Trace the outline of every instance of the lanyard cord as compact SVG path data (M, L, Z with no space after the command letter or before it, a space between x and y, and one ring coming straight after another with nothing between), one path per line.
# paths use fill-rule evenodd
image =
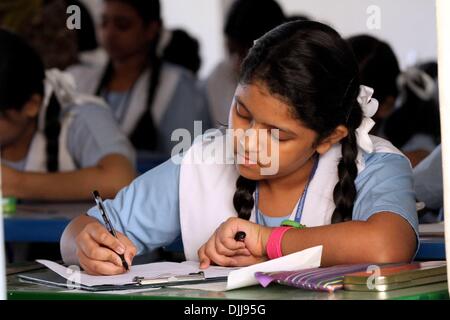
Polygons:
M319 160L319 156L317 155L316 154L314 165L305 187L298 204L295 216L295 220L296 222L300 223L302 217L305 200L306 196L310 183L314 176L317 169ZM259 217L260 213L259 212L258 206L259 200L259 191L258 184L257 184L255 192L255 209L256 223L260 225Z

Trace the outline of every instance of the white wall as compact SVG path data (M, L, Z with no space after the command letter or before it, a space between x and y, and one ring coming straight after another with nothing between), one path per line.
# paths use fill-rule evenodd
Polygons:
M330 24L335 28L345 37L360 33L369 33L390 43L398 57L402 68L415 62L430 59L436 59L436 29L435 6L433 0L277 0L288 15L299 13L308 14L312 18ZM165 24L168 28L182 27L199 39L201 47L202 65L199 76L205 76L221 60L225 53L224 47L223 28L225 13L232 0L160 0L162 5L162 13ZM368 7L374 5L380 8L380 30L370 30L367 26L367 21L370 15L366 13ZM96 13L102 0L84 0Z
M431 0L278 0L287 13L304 13L311 16L311 18L330 24L345 37L360 33L368 33L389 42L398 56L402 68L412 63L429 59L436 59L437 53L435 1ZM367 21L370 16L366 11L372 5L378 6L380 10L380 30L370 30L367 26Z
M223 28L223 4L221 0L161 0L163 21L167 28L171 28L182 27L199 40L201 49L202 65L200 72L201 77L207 75L212 68L222 59L225 53L224 47Z

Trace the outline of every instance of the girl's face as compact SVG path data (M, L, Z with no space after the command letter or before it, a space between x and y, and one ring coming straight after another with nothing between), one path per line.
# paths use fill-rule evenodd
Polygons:
M0 146L5 147L11 145L23 137L24 133L30 130L36 122L42 101L42 97L40 95L34 94L30 99L20 110L12 109L1 110L0 117Z
M118 0L116 1L104 1L99 31L100 42L112 60L122 60L148 49L151 42L155 40L160 26L156 23L145 24L142 18L134 8Z
M3 111L0 115L0 146L7 146L12 144L23 134L30 124L30 118L28 117L20 111L14 110Z
M289 106L283 101L275 96L271 95L263 84L238 85L230 113L230 128L235 131L234 153L238 160L244 158L244 163L237 163L239 173L248 179L257 180L277 178L289 175L300 170L316 151L321 152L316 144L317 133L303 125L299 119L295 118ZM236 129L248 130L253 128L258 134L257 143L252 142L250 138L246 138L240 145L244 147L239 150L239 140L236 136ZM278 158L278 171L271 176L263 175L261 169L274 164L272 162ZM264 144L271 162L261 161L261 148ZM279 133L271 133L270 129L278 129ZM278 153L274 146L278 139ZM248 159L256 159L255 153L259 156L255 162ZM268 132L265 139L264 132ZM243 155L241 150L245 150Z

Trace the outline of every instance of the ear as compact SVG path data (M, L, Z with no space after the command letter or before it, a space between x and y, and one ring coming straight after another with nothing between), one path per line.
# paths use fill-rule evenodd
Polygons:
M156 38L160 32L162 27L161 22L155 21L149 22L146 28L146 37L148 41L152 41L156 39Z
M38 116L43 100L42 96L37 94L33 94L29 100L26 103L22 109L22 114L27 117L31 118L35 118Z
M323 154L327 152L333 145L337 143L348 135L348 130L345 126L341 125L337 126L334 130L329 136L322 140L316 148L316 152L320 153L318 154Z

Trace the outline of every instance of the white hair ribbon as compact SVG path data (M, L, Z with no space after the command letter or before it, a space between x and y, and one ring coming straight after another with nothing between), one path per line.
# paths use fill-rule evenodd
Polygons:
M368 153L373 153L373 145L372 141L369 136L369 133L375 124L375 121L370 118L377 112L379 103L376 99L372 98L374 91L372 88L365 86L361 85L359 94L357 100L363 112L363 119L360 126L356 130L357 143L359 147L363 150Z

